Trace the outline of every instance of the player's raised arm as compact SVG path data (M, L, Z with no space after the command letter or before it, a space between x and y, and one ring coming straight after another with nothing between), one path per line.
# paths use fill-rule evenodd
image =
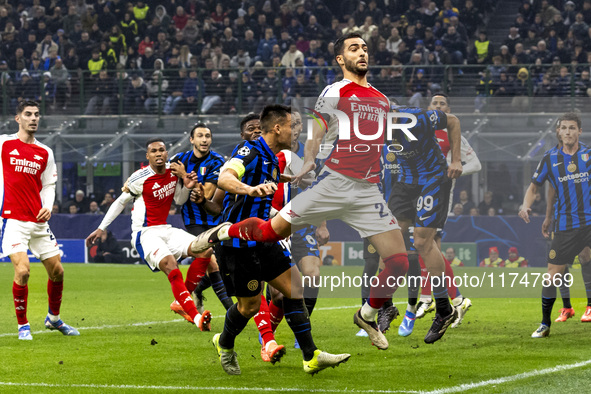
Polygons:
M530 222L529 216L531 212L531 206L535 200L535 196L538 191L538 186L531 182L525 194L524 199L522 205L518 214L526 223Z
M447 126L450 145L451 158L451 162L448 167L448 178L455 179L461 176L463 170L461 160L461 128L459 119L455 115L451 114L447 114Z
M103 219L98 228L89 235L86 239L86 245L90 246L95 243L98 238L105 232L107 228L118 216L123 210L129 201L130 202L134 197L130 193L124 192L115 200L105 215Z
M207 194L208 192L204 185L198 184L193 190L190 197L191 201L203 208L209 215L215 216L219 215L222 211L223 207L223 200L225 195L225 191L219 188L215 188L213 196L210 200Z

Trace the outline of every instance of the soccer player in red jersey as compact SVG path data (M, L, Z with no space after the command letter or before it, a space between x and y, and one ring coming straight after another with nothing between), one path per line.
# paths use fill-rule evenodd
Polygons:
M299 195L281 210L279 214L269 221L251 218L232 225L225 223L202 234L196 242L194 251L203 250L212 244L231 237L262 242L273 242L292 234L292 226L296 230L307 224L319 224L326 219L339 218L359 232L362 237L367 237L384 261L385 268L378 277L378 285L371 289L369 301L353 316L357 325L367 331L372 343L380 349L388 349L389 343L374 321L378 311L385 301L390 298L397 288L396 284L408 271L407 253L399 224L390 211L378 186L381 178L381 148L385 142L385 133L379 133L385 114L390 111L389 100L367 82L369 56L366 43L359 34L353 33L340 37L335 43L335 55L344 77L341 81L327 87L318 99L314 113L319 121L313 126L312 137L306 143L303 170L295 177L296 185L304 175L315 168L315 161L323 139L325 144L334 146L325 162L325 169L318 178L318 182ZM359 125L351 130L339 130L339 120L335 114L339 112L351 115L351 125ZM451 176L456 178L462 171L455 166L449 169ZM349 139L337 138L340 131L349 132ZM366 145L369 149L355 150Z
M57 169L52 150L35 139L40 119L39 106L38 102L26 100L18 104L15 119L19 126L17 134L0 136L1 168L2 229L0 241L1 253L9 256L13 264L15 272L13 287L13 295L18 325L18 339L23 340L32 340L30 325L27 318L28 281L30 270L30 263L27 253L28 248L42 262L48 273L48 284L49 308L45 323L46 328L60 331L63 335L76 336L80 333L74 328L66 324L60 319L63 285L63 271L60 252L57 242L48 225L55 196L55 186L57 179Z
M185 173L183 163L172 163L167 165L168 153L163 139L156 138L148 141L146 145L147 151L146 156L150 165L133 173L128 180L120 197L111 205L99 227L86 238L87 245L94 243L106 230L108 226L123 210L126 204L133 200L134 208L132 212L132 244L143 260L154 272L161 271L168 277L175 298L187 314L186 319L196 324L201 331L210 331L211 313L206 310L200 315L187 289L177 263L178 258L190 256L199 257L196 253L191 252L191 245L195 237L183 230L167 225L167 218L173 200L180 206L188 199L190 192L197 182L195 173ZM209 261L204 261L199 268L199 275L204 276ZM183 175L181 184L176 174Z

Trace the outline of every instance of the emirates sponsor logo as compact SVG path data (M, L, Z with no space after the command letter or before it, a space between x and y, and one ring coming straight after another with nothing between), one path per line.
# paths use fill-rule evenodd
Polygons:
M176 186L176 179L163 186L158 185L156 189L153 188L153 196L158 199L161 200L173 194ZM157 184L158 183L155 183L155 188Z

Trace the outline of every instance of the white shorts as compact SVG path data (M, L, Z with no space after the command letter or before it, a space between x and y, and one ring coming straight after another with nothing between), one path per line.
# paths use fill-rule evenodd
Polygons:
M154 272L159 271L159 264L165 256L172 255L177 260L187 256L187 251L191 243L196 237L181 229L173 227L169 225L160 225L147 227L138 232L133 232L131 242L133 246L144 261L150 268Z
M39 223L2 218L0 249L1 256L9 256L15 253L31 251L36 258L42 261L60 254L60 252L56 238L51 231L47 222Z
M297 196L280 211L280 215L295 227L311 224L317 226L325 220L340 219L358 232L362 238L401 228L391 212L377 184L371 183L348 177L328 169L320 175L315 183Z

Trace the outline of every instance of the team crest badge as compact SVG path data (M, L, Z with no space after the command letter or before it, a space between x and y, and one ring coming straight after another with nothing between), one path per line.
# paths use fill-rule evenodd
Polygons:
M374 246L370 244L368 247L368 252L374 254L372 253L376 253L376 250Z
M552 250L551 249L549 253L549 257L551 260L555 259L556 255L556 253L554 249L553 249Z
M577 170L577 166L573 163L572 162L568 165L567 170L572 173L576 171Z
M199 171L201 176L205 176L207 169L207 167L200 167Z
M257 290L259 286L259 282L256 280L252 280L248 282L247 286L248 290L253 291Z
M586 153L581 155L581 159L586 162L589 160L589 154Z
M274 168L272 174L273 179L277 179L278 172L277 168Z
M390 162L394 162L396 159L396 155L393 153L391 152L386 155L386 160Z

